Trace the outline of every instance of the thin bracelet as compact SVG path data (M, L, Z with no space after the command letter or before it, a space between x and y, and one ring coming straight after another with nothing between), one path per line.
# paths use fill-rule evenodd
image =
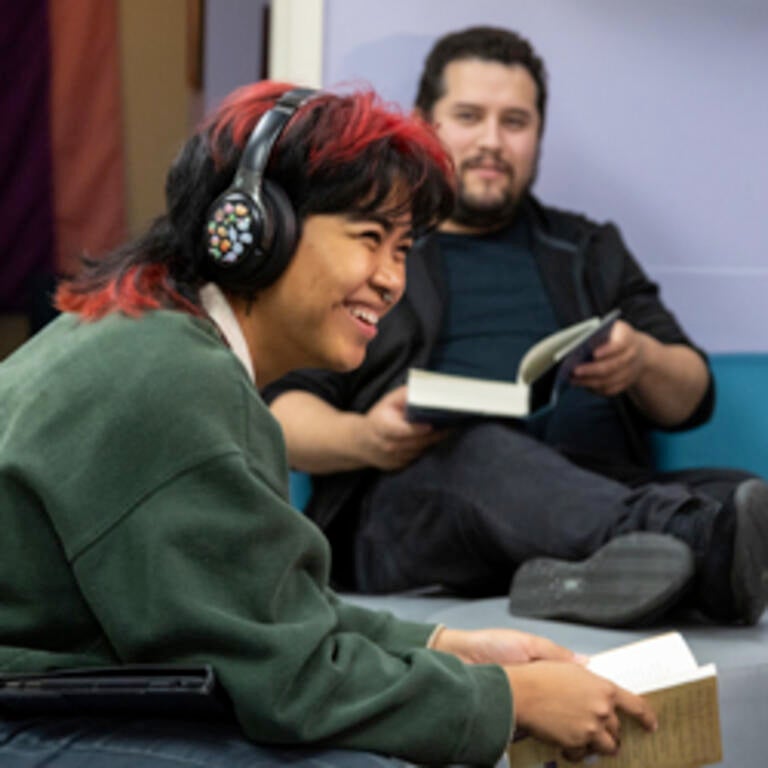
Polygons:
M434 629L430 635L427 642L426 647L432 650L436 650L436 644L439 637L446 628L445 624L438 624Z

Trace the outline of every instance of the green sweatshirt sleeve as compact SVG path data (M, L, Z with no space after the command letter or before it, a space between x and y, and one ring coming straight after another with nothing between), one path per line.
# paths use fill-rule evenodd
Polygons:
M372 610L346 602L329 590L328 599L336 610L340 626L349 631L357 632L364 635L383 648L393 653L399 653L412 650L417 647L425 647L436 625L398 619L389 612Z
M74 567L80 587L119 658L126 662L204 661L212 664L234 703L238 718L246 734L259 742L327 744L378 751L423 763L466 763L491 765L498 759L510 734L511 698L505 674L499 666L466 666L454 658L422 647L431 628L342 604L327 588L328 544L313 524L295 512L238 451L230 451L180 472L143 499L115 524L75 556Z

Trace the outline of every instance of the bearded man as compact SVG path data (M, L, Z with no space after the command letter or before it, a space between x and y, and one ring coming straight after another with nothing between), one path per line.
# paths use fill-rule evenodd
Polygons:
M464 595L494 595L510 589L513 612L617 626L644 623L685 601L719 622L756 623L765 608L768 589L768 485L744 473L730 470L693 470L662 474L654 470L648 442L650 429L684 430L706 422L714 406L714 389L706 355L692 343L624 244L617 227L543 205L532 194L546 115L547 85L545 66L526 39L508 30L477 26L439 38L425 62L415 107L433 126L453 158L459 198L452 216L408 256L406 297L380 324L362 368L347 375L311 370L291 374L264 393L283 428L292 465L313 475L313 493L307 512L331 538L338 585L364 592L392 592L435 585ZM475 420L446 431L406 420L404 380L409 367L501 380L514 380L521 356L534 342L557 329L616 308L622 312L607 341L595 351L593 359L577 367L555 407L522 421Z

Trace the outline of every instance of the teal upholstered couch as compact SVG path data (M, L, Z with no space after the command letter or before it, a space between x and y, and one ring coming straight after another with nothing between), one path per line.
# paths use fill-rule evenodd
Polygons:
M714 416L705 426L683 433L656 433L654 440L654 446L659 468L672 469L700 466L718 466L745 469L768 478L768 353L724 353L711 356L711 361L717 392L717 403Z

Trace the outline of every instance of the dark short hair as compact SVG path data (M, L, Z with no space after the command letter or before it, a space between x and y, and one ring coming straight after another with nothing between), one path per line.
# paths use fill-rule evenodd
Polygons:
M519 65L527 70L537 85L537 107L543 128L547 98L547 74L543 60L539 57L527 39L510 30L487 26L476 26L447 34L436 41L426 59L416 95L415 106L427 117L431 116L434 105L445 93L444 71L448 64L456 60L475 59L500 63L508 66Z

